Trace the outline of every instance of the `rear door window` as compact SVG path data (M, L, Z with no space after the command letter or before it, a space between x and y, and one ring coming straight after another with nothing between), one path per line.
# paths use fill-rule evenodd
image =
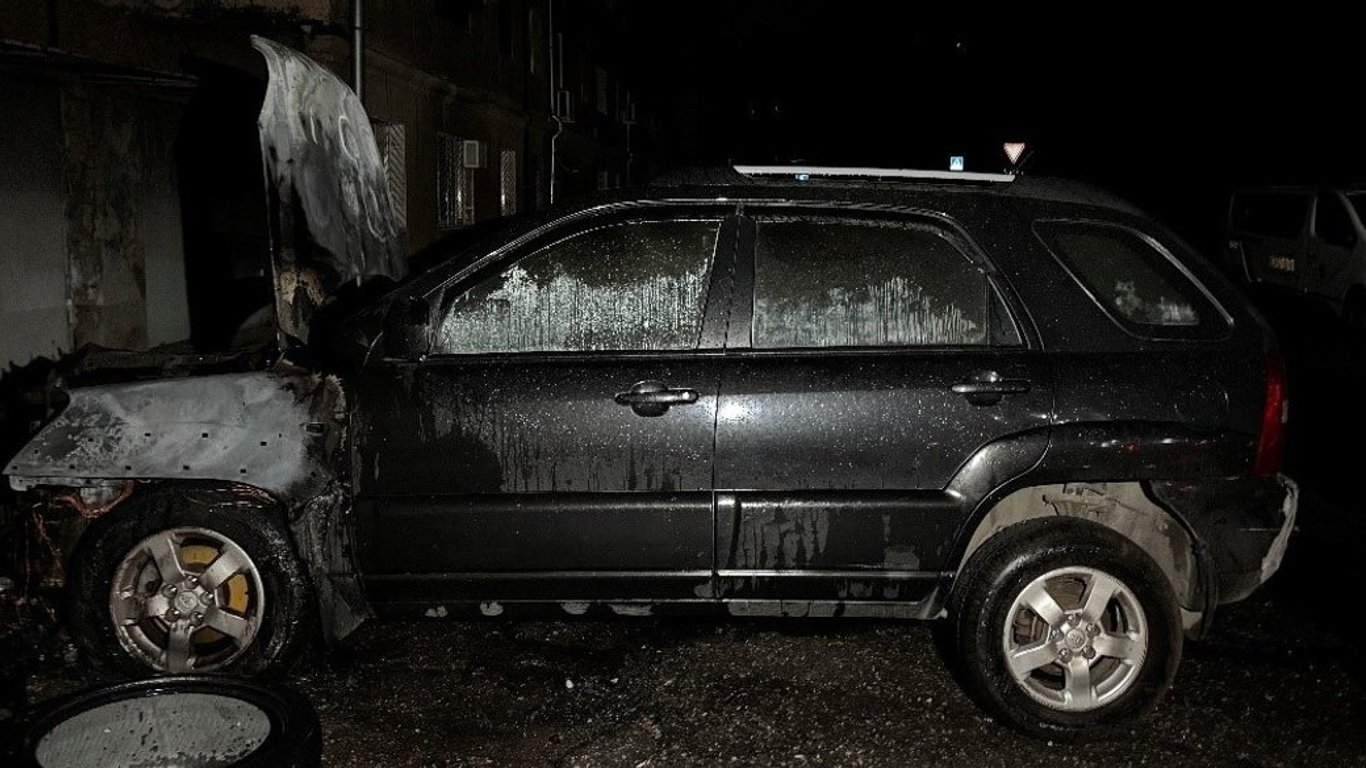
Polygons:
M1045 221L1036 223L1036 231L1048 248L1105 311L1120 325L1135 335L1159 338L1207 338L1221 335L1227 329L1227 320L1184 268L1150 238L1126 227L1098 222Z
M767 219L758 222L756 235L752 345L757 348L887 347L908 346L969 346L1018 343L1020 338L982 268L968 259L956 245L934 227L900 223L797 219Z

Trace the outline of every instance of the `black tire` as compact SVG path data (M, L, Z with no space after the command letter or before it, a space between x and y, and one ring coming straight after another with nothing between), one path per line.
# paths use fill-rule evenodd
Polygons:
M204 486L151 486L140 491L88 527L70 561L68 577L68 622L74 642L96 672L136 676L167 672L125 650L116 633L110 606L111 585L122 560L144 539L164 530L190 527L203 529L232 541L248 555L257 572L264 597L255 636L236 656L211 671L216 673L249 677L284 672L312 633L317 611L304 567L294 551L279 509L240 489Z
M1183 639L1177 601L1169 582L1152 558L1129 540L1100 525L1071 518L1058 517L1029 521L1007 528L984 543L960 573L952 594L944 641L952 657L951 670L970 696L999 721L1038 738L1077 740L1095 738L1141 719L1156 706L1172 682L1180 660ZM1147 650L1131 682L1109 701L1087 711L1067 711L1043 704L1018 684L1007 664L1003 635L1015 601L1030 583L1061 568L1091 568L1120 581L1137 600L1146 621Z
M0 735L0 763L15 768L62 765L181 765L188 762L245 768L311 768L320 764L321 732L317 715L309 701L296 692L235 679L211 676L163 677L90 689L50 702L4 726ZM173 712L173 722L158 723L157 717ZM224 746L233 754L233 763L225 762ZM92 727L105 735L92 737Z

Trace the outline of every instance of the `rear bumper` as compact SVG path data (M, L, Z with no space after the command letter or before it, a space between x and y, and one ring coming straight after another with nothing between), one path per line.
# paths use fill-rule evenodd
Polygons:
M1213 604L1225 604L1245 599L1279 570L1293 532L1299 497L1298 486L1289 478L1282 475L1273 477L1238 478L1193 482L1155 482L1151 484L1151 495L1187 522L1196 538Z

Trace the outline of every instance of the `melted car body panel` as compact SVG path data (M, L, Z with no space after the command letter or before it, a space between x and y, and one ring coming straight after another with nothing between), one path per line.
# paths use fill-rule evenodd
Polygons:
M346 405L338 379L310 373L255 372L100 386L71 390L71 403L28 444L4 470L14 488L22 490L41 485L74 485L89 481L150 480L214 480L258 487L286 504L312 498L335 480L336 453L343 439Z
M372 276L399 278L407 272L403 227L389 196L387 176L368 117L352 90L322 66L294 50L255 35L251 43L266 59L270 77L258 124L270 206L273 268L275 272L277 322L285 336L307 343L312 316L336 288L347 281Z

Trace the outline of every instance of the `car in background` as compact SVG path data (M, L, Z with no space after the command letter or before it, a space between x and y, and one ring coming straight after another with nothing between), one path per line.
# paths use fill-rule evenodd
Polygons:
M701 611L733 616L934 619L963 687L993 715L1036 736L1083 736L1130 723L1156 705L1174 678L1185 638L1204 633L1217 606L1244 598L1275 573L1287 548L1297 506L1296 484L1279 473L1287 409L1285 371L1274 335L1230 283L1172 233L1127 203L1083 184L1006 175L855 168L738 167L678 176L645 189L616 191L509 227L341 317L332 314L303 261L278 267L281 357L267 370L75 388L67 405L3 470L40 518L77 541L65 564L71 634L91 664L131 672L261 674L283 669L317 630L334 641L371 616L650 615ZM295 163L274 170L320 179L317 130L361 126L337 146L366 150L363 111L349 120L315 120ZM315 245L338 263L388 270L389 261L326 228ZM259 44L300 83L331 76L281 45ZM339 185L379 178L368 150ZM357 227L391 255L385 226ZM349 221L320 196L324 222ZM314 226L307 206L291 220ZM287 100L266 106L288 119ZM336 205L367 197L331 194Z
M1240 189L1231 196L1226 227L1226 256L1230 269L1249 283L1289 291L1322 302L1331 307L1360 338L1366 338L1366 226L1366 187L1271 187Z

